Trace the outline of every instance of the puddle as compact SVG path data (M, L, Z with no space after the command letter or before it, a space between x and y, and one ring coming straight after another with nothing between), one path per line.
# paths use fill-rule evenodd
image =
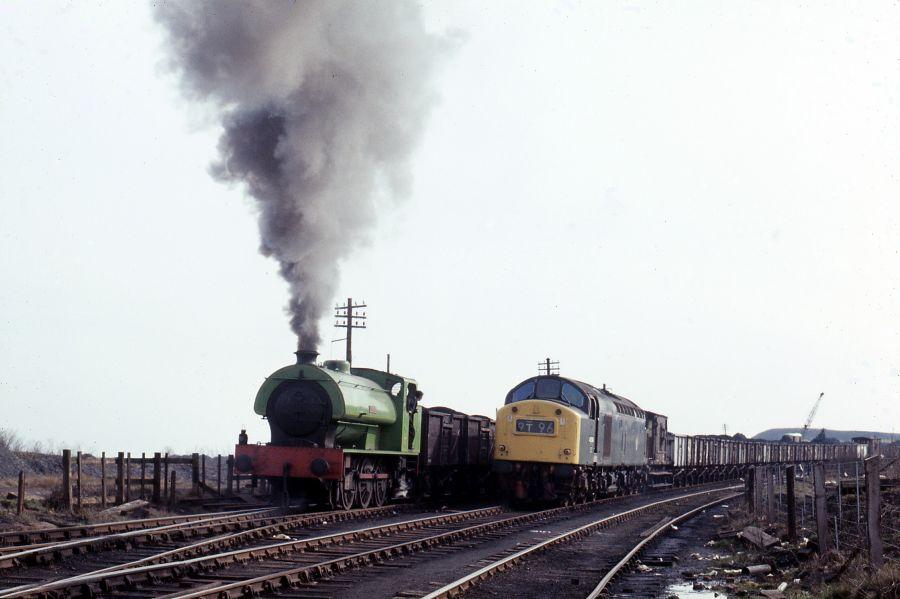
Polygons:
M694 590L692 581L687 583L679 583L670 585L666 588L661 596L665 598L676 596L680 598L700 599L727 598L727 594L721 591L714 591L709 589L699 590Z

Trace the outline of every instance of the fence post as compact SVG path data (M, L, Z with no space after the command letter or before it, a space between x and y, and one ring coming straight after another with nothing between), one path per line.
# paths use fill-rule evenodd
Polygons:
M795 478L795 465L790 465L785 468L787 503L787 516L788 536L790 541L796 541L797 537L796 516Z
M125 459L125 500L130 502L131 498L131 454L132 453L128 452Z
M882 567L884 563L883 552L883 544L881 536L880 521L881 498L880 493L880 455L875 455L865 460L866 492L866 499L869 560L872 568L876 570Z
M805 490L801 497L801 507L800 522L801 526L805 526L806 506L807 499L807 495Z
M169 496L168 497L169 509L171 510L175 508L176 504L176 471L173 469L170 474L170 481L168 485Z
M206 456L204 452L201 456L201 489L205 489L207 485L206 484L207 479L206 470Z
M67 511L71 512L73 507L73 502L71 478L71 450L65 448L62 455L63 477L63 492L64 506Z
M17 509L17 514L20 515L24 512L25 478L25 474L24 470L20 470L18 476L18 482Z
M756 495L756 501L758 506L757 513L759 515L764 514L765 509L764 501L765 503L765 487L764 487L766 468L763 466L757 466Z
M118 452L116 460L116 499L115 501L118 506L125 502L125 456L124 452Z
M80 513L82 510L82 452L77 450L76 459L76 473L77 495L76 494L77 502L77 508Z
M222 457L220 453L217 457L217 493L220 497L221 495L222 470Z
M106 467L106 460L105 451L101 453L101 508L107 508L107 490Z
M160 452L155 452L153 456L153 484L152 499L155 504L160 504L161 500L162 473L161 454Z
M776 492L777 508L780 512L784 504L783 494L780 489L781 489L783 482L782 471L782 467L780 464L775 467L776 475Z
M751 513L755 513L756 507L754 503L754 491L755 467L751 466L748 469L745 479L745 492L748 509Z
M766 483L767 503L766 507L767 519L770 523L775 521L775 494L774 483L775 485L774 467L769 466L765 470Z
M146 453L142 452L140 460L140 473L141 477L140 482L140 499L145 499L145 489L146 467Z
M227 482L226 495L230 496L233 494L234 472L234 455L228 455L226 462L226 476Z
M200 462L198 453L193 453L191 458L192 478L192 494L199 497L201 493L200 490Z
M163 478L164 484L164 496L168 498L169 480L169 455L167 451L164 455L164 474Z
M764 467L757 464L754 468L754 496L753 500L754 504L754 516L758 516L763 513L764 509L763 500L763 479Z
M118 505L124 503L124 452L118 452L115 462L116 464L116 494L115 503Z
M816 526L819 548L819 553L820 557L826 553L828 546L828 537L829 535L827 523L825 482L824 464L820 462L814 465L813 470L814 476L815 510Z
M837 508L838 514L837 514L839 521L842 520L842 471L841 464L839 461L837 464Z

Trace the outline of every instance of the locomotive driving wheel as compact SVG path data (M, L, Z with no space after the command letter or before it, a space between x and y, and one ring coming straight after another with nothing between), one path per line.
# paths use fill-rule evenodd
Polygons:
M359 490L358 497L359 506L364 509L368 508L376 494L377 480L375 462L370 458L365 458L358 467Z
M331 494L331 502L334 509L340 509L348 511L352 508L357 496L357 487L354 475L356 474L352 471L346 473L343 480L334 481ZM348 486L352 487L349 489L345 488Z
M386 476L384 476L384 469L381 464L375 464L375 472L377 476L375 482L374 495L375 505L379 507L383 505L387 499L388 485L388 480Z

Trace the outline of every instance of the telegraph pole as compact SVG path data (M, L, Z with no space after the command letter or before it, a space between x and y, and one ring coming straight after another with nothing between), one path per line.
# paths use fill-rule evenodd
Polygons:
M365 322L366 316L366 312L358 313L358 309L367 307L365 302L358 304L354 304L352 298L347 298L347 303L343 306L339 305L335 307L335 318L337 319L334 326L337 328L346 328L346 358L347 362L352 364L352 330L355 328L366 328Z
M543 361L538 363L538 367L539 373L544 375L549 376L553 374L559 374L559 361L553 361L548 357Z

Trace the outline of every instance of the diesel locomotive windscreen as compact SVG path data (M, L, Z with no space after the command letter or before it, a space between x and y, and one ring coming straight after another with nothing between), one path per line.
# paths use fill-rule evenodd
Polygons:
M538 377L524 382L508 394L505 404L512 403L529 399L543 399L563 403L579 409L586 412L588 403L586 398L582 391L572 384L556 377Z

